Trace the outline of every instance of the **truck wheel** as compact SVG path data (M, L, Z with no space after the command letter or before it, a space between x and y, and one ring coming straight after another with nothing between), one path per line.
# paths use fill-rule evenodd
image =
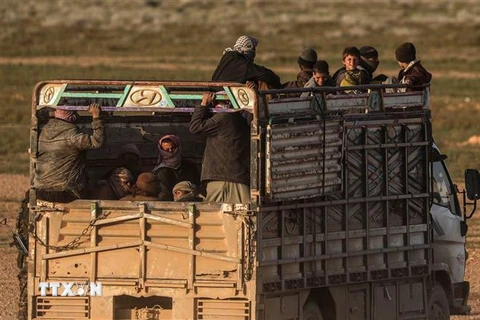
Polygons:
M314 300L308 299L304 306L303 307L303 319L306 320L323 320L323 317L320 309L318 305Z
M438 283L436 283L429 296L428 311L428 320L446 320L450 319L450 313L448 300L445 292L442 286Z

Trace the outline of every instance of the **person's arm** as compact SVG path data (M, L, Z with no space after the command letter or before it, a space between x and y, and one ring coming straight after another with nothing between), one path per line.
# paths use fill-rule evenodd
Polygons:
M253 63L251 64L250 64L247 70L246 79L248 80L252 80L261 81L265 82L271 86L276 89L278 89L282 88L282 84L281 84L279 76L276 74L271 70L265 67L257 65Z
M89 106L88 111L92 116L92 126L93 134L87 134L79 132L73 135L70 139L73 145L77 148L82 150L91 149L95 149L99 148L103 145L104 137L104 128L102 120L100 118L100 114L101 110L99 104L94 103Z
M202 98L202 102L200 106L195 107L191 120L190 125L190 132L194 134L199 134L214 135L218 132L219 124L216 117L212 117L208 118L206 116L208 111L207 107L211 106L214 98L214 93L204 93Z
M314 77L313 76L305 83L304 88L312 88L317 87ZM302 98L304 98L310 96L312 92L302 92L300 96Z

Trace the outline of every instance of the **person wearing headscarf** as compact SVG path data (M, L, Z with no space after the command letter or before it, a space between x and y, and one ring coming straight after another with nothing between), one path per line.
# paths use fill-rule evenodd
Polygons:
M196 185L189 181L181 181L174 186L172 191L174 200L176 202L199 202L203 201L202 197L198 195L198 191L197 190Z
M95 103L89 106L88 111L92 116L92 134L82 133L76 125L78 114L74 111L68 110L56 109L54 118L49 120L43 127L39 135L37 161L35 168L34 183L37 199L55 202L69 202L84 197L85 195L87 183L87 175L85 165L85 154L86 150L99 148L103 145L104 137L104 127L100 115L101 110L99 105Z
M256 48L258 44L258 40L249 36L244 35L238 38L233 48L229 47L224 50L222 57L212 76L212 81L218 81L246 83L248 81L255 82L258 86L260 82L271 88L281 88L280 78L272 70L254 63L254 59L256 55Z
M161 192L159 181L157 176L150 172L146 172L139 175L135 184L132 189L132 193L121 198L120 200L137 201L156 201L160 200L157 195Z
M380 74L374 77L373 73L377 70L379 63L380 65L379 55L378 51L374 47L370 46L363 46L359 49L360 53L360 58L358 68L366 71L367 75L367 82L374 84L378 84L382 83L389 78L384 74Z
M163 201L173 201L172 191L174 186L181 181L189 181L195 184L199 184L199 174L195 164L187 160L182 158L182 145L181 140L179 137L172 134L167 134L160 138L158 144L158 157L157 164L152 171L158 178L160 186L159 199Z
M109 200L117 200L131 193L133 187L135 183L135 180L132 174L126 167L120 167L115 169L109 177L105 180L101 180L97 182L96 187L91 196L92 199Z

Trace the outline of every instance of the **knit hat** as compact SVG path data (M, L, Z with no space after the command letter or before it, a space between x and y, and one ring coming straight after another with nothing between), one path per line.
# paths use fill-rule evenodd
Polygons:
M411 43L404 43L397 48L395 52L395 56L397 61L406 63L410 63L412 61L416 60L416 51L415 46Z
M367 59L374 58L378 58L379 55L377 50L373 47L369 46L363 46L359 49L360 53L360 56Z
M297 62L301 65L309 68L313 68L313 66L317 60L317 53L314 49L310 48L306 48L308 49L303 50L298 58Z
M148 172L146 172L139 175L136 182L136 189L145 193L152 196L158 196L161 190L160 185L160 183L158 177L152 173Z

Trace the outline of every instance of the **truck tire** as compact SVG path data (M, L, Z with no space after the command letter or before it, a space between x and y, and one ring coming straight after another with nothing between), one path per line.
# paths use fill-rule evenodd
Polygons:
M303 307L303 319L306 320L323 320L323 317L320 308L317 303L313 300L309 298Z
M428 304L428 320L446 320L450 319L450 313L448 300L445 292L442 286L437 282L429 295Z

